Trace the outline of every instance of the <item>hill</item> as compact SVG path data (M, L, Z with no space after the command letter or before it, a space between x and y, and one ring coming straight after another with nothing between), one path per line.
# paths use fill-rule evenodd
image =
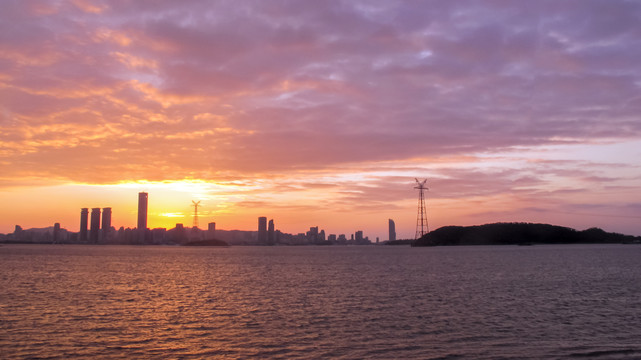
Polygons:
M594 243L636 243L641 242L641 237L606 232L598 228L592 228L580 231L566 227L545 224L523 223L495 223L475 226L448 226L437 229L416 240L411 246L441 246L464 245L516 245Z

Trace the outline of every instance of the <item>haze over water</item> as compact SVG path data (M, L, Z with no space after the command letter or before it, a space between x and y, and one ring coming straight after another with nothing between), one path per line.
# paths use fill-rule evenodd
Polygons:
M469 359L560 358L635 359L641 358L641 347L638 336L641 332L641 247L633 245L511 246L448 247L438 248L381 247L248 247L214 248L48 245L4 245L0 249L0 351L3 358L236 358L366 358Z

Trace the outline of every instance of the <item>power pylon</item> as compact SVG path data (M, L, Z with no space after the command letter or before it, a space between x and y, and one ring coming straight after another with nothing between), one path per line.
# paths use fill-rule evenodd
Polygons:
M419 190L418 210L417 217L417 222L416 229L415 240L420 238L429 231L428 226L426 215L426 208L424 196L424 190L430 190L425 186L427 179L420 181L415 178L417 184L418 185L414 188Z
M199 225L198 220L198 207L201 201L200 200L196 202L197 201L192 200L193 205L191 206L194 206L194 212L193 227L198 228Z

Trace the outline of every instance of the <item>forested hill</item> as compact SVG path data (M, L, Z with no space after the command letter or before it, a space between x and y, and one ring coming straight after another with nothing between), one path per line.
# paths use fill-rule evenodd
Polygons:
M495 223L476 226L450 226L442 227L430 232L414 242L412 246L436 246L459 245L514 245L549 244L598 243L641 243L641 237L606 232L598 228L592 228L580 231L565 227L546 224L520 223Z

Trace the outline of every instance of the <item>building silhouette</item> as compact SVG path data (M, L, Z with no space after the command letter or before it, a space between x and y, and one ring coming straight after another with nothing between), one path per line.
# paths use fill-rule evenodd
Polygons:
M138 239L139 243L145 243L146 239L147 227L148 198L148 194L145 192L140 192L138 200L138 218L137 225Z
M273 245L275 241L275 237L274 220L272 219L270 219L268 225L267 242L269 245Z
M80 242L87 242L88 238L88 208L81 208L80 229Z
M60 243L61 239L60 238L60 232L61 226L60 228L60 223L54 223L53 236L53 241L51 241L55 244Z
M140 192L138 200L138 215L137 228L141 230L147 229L147 223L148 201L148 193L144 192Z
M209 223L208 224L208 235L211 239L215 238L216 224L215 222L211 222Z
M109 233L111 229L111 218L112 214L110 206L102 209L102 217L101 234L101 238L104 242L108 239Z
M391 219L389 219L389 241L396 241L396 237L395 222Z
M259 217L258 220L258 243L262 244L266 244L267 242L267 218L265 217Z
M100 222L101 210L100 208L92 208L91 214L90 231L90 241L93 243L97 243L99 239Z

